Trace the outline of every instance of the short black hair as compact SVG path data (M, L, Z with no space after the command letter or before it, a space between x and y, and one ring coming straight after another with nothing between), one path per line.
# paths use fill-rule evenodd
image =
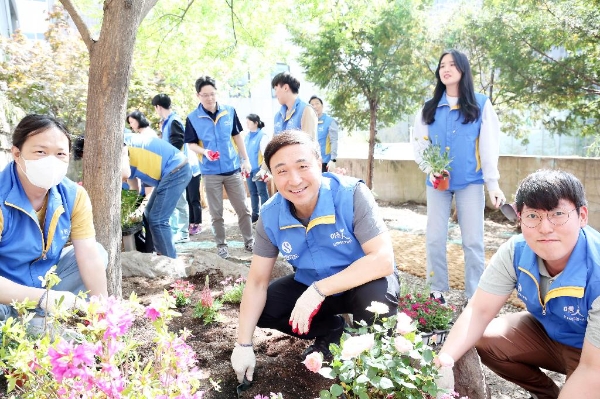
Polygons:
M152 105L155 106L160 106L165 109L170 109L171 105L171 101L170 97L166 94L162 93L155 95L152 101Z
M294 94L299 94L300 82L288 72L281 72L273 78L271 83L273 89L277 86L282 86L288 83L288 85Z
M201 89L205 86L209 85L213 86L213 88L217 89L215 80L211 77L209 76L201 76L196 80L195 85L196 93L200 93Z
M68 140L69 150L71 147L71 135L70 133L62 121L50 115L36 114L29 114L22 119L15 128L12 137L12 145L21 150L23 145L28 138L43 132L54 127L64 133Z
M323 101L318 96L314 95L310 97L309 102L310 103L311 101L316 99L317 100L322 104L320 105L323 105Z
M126 118L126 121L129 125L129 118L132 118L138 121L139 128L142 128L147 127L151 124L149 122L142 112L138 110L136 110L128 114Z
M287 130L273 137L268 144L264 152L264 160L267 167L271 170L270 161L273 155L282 148L292 145L303 145L308 146L315 156L317 160L321 160L320 151L320 145L307 133L300 130L293 129L291 130Z
M579 208L587 204L584 188L580 180L572 174L568 172L560 170L552 170L544 169L532 173L523 179L520 183L516 193L516 204L517 212L521 212L524 206L535 209L542 209L548 211L555 209L558 206L561 199L567 200L573 203L579 212Z

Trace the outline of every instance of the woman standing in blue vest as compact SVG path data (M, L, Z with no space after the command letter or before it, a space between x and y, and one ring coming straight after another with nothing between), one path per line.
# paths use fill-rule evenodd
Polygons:
M254 114L249 114L246 121L248 132L244 139L245 144L252 170L246 180L251 198L252 220L254 224L258 219L260 207L269 199L266 182L256 176L260 169L263 162L264 151L269 140L269 136L261 130L265 125L258 115Z
M498 166L500 129L498 118L488 97L475 92L468 58L461 52L453 50L442 53L435 74L437 81L433 96L416 116L413 137L415 160L426 174L427 210L426 250L427 256L427 279L431 286L431 296L444 302L443 292L449 290L446 248L451 202L455 199L465 259L465 294L468 300L474 293L484 268L485 261L483 236L485 197L483 185L486 184L492 205L497 208L505 202L505 197L498 184L499 176ZM440 145L441 152L448 151L451 160L450 185L448 190L442 192L433 187L436 177L429 166L423 163L423 151L432 144Z
M70 134L62 122L50 116L32 114L22 119L15 129L12 138L12 160L0 173L0 320L17 316L16 310L10 305L13 301L33 300L38 303L38 310L53 311L56 303L61 299L64 308L72 308L84 303L75 296L80 292L87 292L91 295L107 295L107 285L105 269L108 257L101 245L96 242L91 203L86 190L66 177L71 143ZM41 279L54 265L61 282L49 291L42 287ZM66 246L69 241L72 245Z
M278 192L262 208L256 227L256 238L253 256L240 310L237 342L231 357L232 365L240 382L245 378L252 380L256 360L252 345L254 327L271 328L299 338L315 340L301 355L305 357L314 352L321 352L326 359L331 359L330 343L339 343L345 324L341 314L351 313L355 322L363 320L369 324L373 323L375 315L367 310L373 301L387 304L389 311L383 317L397 313L399 282L395 271L393 250L390 237L372 194L365 184L358 179L322 172L319 144L302 131L295 130L281 133L273 138L265 150L265 163L272 173ZM270 283L271 272L280 253L294 268L295 272Z

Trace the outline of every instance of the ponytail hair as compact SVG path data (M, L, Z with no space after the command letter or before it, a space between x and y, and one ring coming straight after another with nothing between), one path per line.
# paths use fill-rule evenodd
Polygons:
M247 119L255 123L257 123L258 128L261 129L265 126L264 122L260 120L260 117L256 114L249 114L247 117Z

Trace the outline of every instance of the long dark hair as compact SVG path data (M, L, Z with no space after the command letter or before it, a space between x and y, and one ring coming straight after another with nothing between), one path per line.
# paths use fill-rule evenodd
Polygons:
M458 85L459 91L459 112L463 115L464 119L463 124L471 123L479 118L481 111L476 101L470 65L466 55L456 50L448 50L443 53L439 59L437 68L435 72L436 82L433 98L427 101L423 108L422 115L424 123L428 125L432 124L435 120L435 114L439 102L447 87L441 81L439 72L442 59L448 54L452 55L456 68L460 71L462 75Z

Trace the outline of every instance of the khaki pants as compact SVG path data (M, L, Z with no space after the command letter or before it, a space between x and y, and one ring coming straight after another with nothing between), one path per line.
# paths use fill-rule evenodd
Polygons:
M225 188L228 198L238 217L238 224L245 244L253 243L251 214L246 202L246 191L243 180L239 172L229 176L213 175L203 175L204 184L205 188L209 211L211 216L213 229L217 246L222 246L226 245L225 234L225 229L223 215L223 188Z
M569 377L578 365L582 350L559 343L549 338L541 324L527 311L499 317L493 320L486 329L483 336L475 345L483 363L501 377L518 385L533 394L539 399L557 399L560 390L553 380L546 375L540 368L564 374Z

